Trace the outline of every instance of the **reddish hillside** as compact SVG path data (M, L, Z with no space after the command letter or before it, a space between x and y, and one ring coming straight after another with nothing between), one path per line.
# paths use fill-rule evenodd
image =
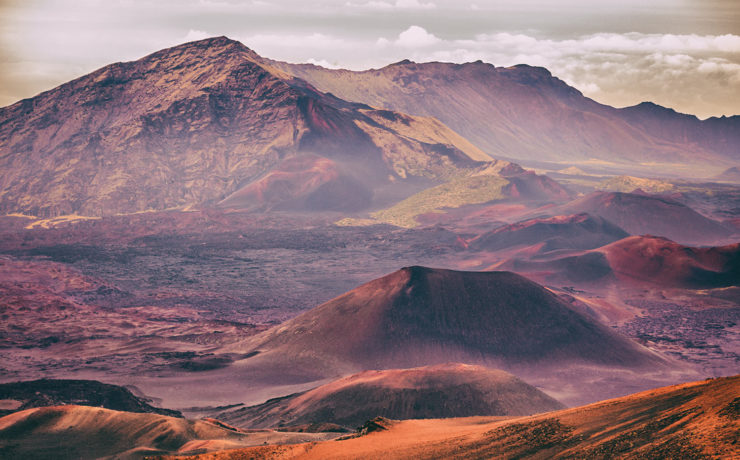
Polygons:
M216 418L243 428L254 428L296 425L329 422L354 428L377 416L395 419L408 419L460 417L478 415L526 415L560 409L562 405L545 394L508 373L479 366L460 364L445 364L409 369L399 369L379 371L367 371L337 380L304 393L271 400L263 404L220 414Z
M721 224L705 217L688 207L668 198L644 194L613 192L595 192L554 210L555 212L586 213L606 219L633 235L641 235L648 234L665 237L684 244L714 244L730 236L731 232Z
M372 281L229 349L256 355L235 364L245 376L267 382L283 381L299 383L370 369L405 368L453 361L486 364L508 370L525 369L542 373L549 367L560 369L570 364L599 365L619 368L660 367L661 358L575 311L558 297L534 282L510 272L465 272L417 267L408 267L379 279Z
M551 178L545 175L538 175L533 171L525 170L515 164L511 164L501 171L501 175L506 178L509 182L508 186L504 190L507 196L513 199L518 199L528 201L562 202L570 200L572 197L570 192L557 182Z
M531 219L500 227L476 237L469 242L469 248L473 250L490 250L494 251L519 246L541 245L539 252L547 252L560 249L590 249L602 246L628 236L625 231L605 219L584 213L573 215Z
M280 459L319 459L382 458L386 459L489 458L538 458L570 459L575 458L674 459L737 458L738 420L740 416L740 376L735 376L661 388L586 406L534 416L502 421L483 417L441 420L379 421L375 424L381 428L366 435L345 441L291 446L269 446L213 453L194 457L199 460Z
M324 210L353 211L363 209L369 206L373 197L373 191L350 174L344 173L333 160L312 155L286 159L260 179L236 191L221 202L220 206L227 208L294 210Z
M698 248L684 246L663 238L647 236L626 238L598 250L605 255L615 275L621 277L664 285L698 288L734 286L740 284L740 243L719 247Z
M626 281L631 284L644 283L670 287L698 289L735 286L740 283L740 243L718 247L688 247L661 237L647 236L629 237L597 249L577 255L541 262L518 260L511 260L499 266L512 270L549 282L597 282L601 284L608 279Z

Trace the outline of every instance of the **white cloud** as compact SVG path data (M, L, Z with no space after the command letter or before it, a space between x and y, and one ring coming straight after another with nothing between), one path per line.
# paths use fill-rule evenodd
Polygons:
M418 0L396 0L395 5L397 8L418 9L432 9L436 7L435 3L430 2L426 3L419 2Z
M347 2L346 6L355 8L372 9L382 10L403 9L407 9L411 10L416 9L435 9L437 4L430 2L422 2L418 0L397 0L394 2L371 0L371 1L361 3Z
M314 33L306 35L282 34L259 34L233 37L259 53L264 53L266 57L274 57L269 54L273 49L277 49L284 50L290 47L295 55L297 51L304 56L308 56L316 52L341 52L352 49L355 49L352 41L335 36L318 33ZM302 57L302 60L306 60L306 57Z
M628 33L624 34L602 33L559 40L522 33L500 32L456 39L442 39L418 25L412 25L394 37L343 38L321 34L293 35L256 35L242 38L243 43L266 56L291 62L311 62L326 67L340 67L358 70L379 67L408 58L416 62L441 61L461 63L482 60L498 66L508 66L522 63L546 67L555 75L598 101L618 106L631 105L647 100L704 117L712 115L737 113L740 102L740 52L740 35L671 35Z
M737 112L740 105L740 35L724 34L593 33L580 35L574 31L567 38L555 38L544 29L537 33L515 25L508 32L491 23L492 32L479 34L482 26L469 30L459 25L468 15L503 14L507 8L492 8L493 2L458 2L454 8L451 0L322 0L308 7L295 3L234 0L182 0L181 17L172 18L173 1L143 2L137 11L127 7L138 0L111 2L102 8L97 0L81 0L60 6L64 2L49 3L49 8L29 10L1 5L7 21L0 21L0 45L5 55L0 57L0 104L32 95L111 62L135 59L162 48L215 35L228 35L267 57L292 62L310 62L327 67L343 67L357 70L378 67L407 58L417 62L431 61L468 62L480 59L502 67L520 63L547 67L553 74L600 101L616 105L635 104L645 99L703 116ZM369 18L388 17L381 26ZM568 0L583 7L585 0ZM544 0L521 1L544 5ZM472 12L479 5L481 12Z
M331 63L326 60L322 59L319 59L309 58L306 62L314 65L330 69L337 69L340 67L335 63Z
M200 30L196 30L190 29L184 38L182 42L188 42L202 40L207 38L211 36L211 35L204 31Z
M421 27L419 26L413 25L399 34L398 38L394 43L399 46L407 48L414 48L427 47L439 43L441 40Z

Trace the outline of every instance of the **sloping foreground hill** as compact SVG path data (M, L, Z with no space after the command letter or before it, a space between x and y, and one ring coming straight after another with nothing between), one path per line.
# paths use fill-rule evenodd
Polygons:
M481 417L439 420L414 420L376 424L382 428L358 438L335 442L289 446L269 446L213 453L196 457L200 460L367 458L399 459L468 458L620 458L634 459L659 458L703 459L716 458L738 458L738 425L740 414L740 376L736 376L666 387L572 409L503 421Z
M0 459L34 459L77 460L94 459L113 456L117 459L139 459L146 455L170 453L193 453L271 443L293 443L329 439L335 435L303 433L279 433L267 430L246 432L241 432L225 425L203 421L195 421L161 415L124 412L94 407L69 405L29 409L0 418Z
M216 37L161 50L136 61L112 64L37 96L0 109L0 214L18 212L44 217L72 214L94 216L220 203L229 208L356 211L376 202L388 204L492 159L437 120L411 116L348 102L320 92L305 82L265 64L251 49L225 37ZM510 163L499 162L498 169Z
M562 404L508 373L479 366L452 363L408 369L399 369L380 371L366 371L340 379L306 392L268 401L261 405L243 408L217 415L218 419L243 428L259 428L320 423L334 423L354 428L377 416L395 419L411 419L470 416L475 415L526 415L560 409Z
M542 262L518 260L510 260L500 265L500 267L527 274L537 279L552 282L597 282L602 283L607 280L619 280L627 285L637 283L647 283L668 287L696 289L737 286L740 282L740 243L717 247L691 247L679 244L664 238L647 235L628 237L605 246L579 254Z
M41 380L17 382L0 384L0 400L18 403L17 411L31 408L69 404L103 407L108 409L140 413L152 413L177 417L183 416L177 411L155 407L149 404L150 401L136 396L128 389L120 386L107 384L92 380L67 380L41 379ZM3 410L0 410L0 415L5 415Z

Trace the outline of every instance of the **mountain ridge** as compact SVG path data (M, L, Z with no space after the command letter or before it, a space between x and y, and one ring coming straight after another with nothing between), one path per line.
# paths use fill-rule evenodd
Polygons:
M700 163L710 159L729 165L737 161L740 139L736 133L740 117L719 118L703 121L665 109L657 115L643 105L619 109L593 101L552 75L548 70L523 64L509 67L498 67L479 61L461 64L437 62L417 63L406 60L377 69L358 71L325 69L311 64L292 64L268 60L274 66L307 80L322 90L346 99L410 113L435 116L494 156L521 162L583 163L616 171L644 170L640 164L647 159L660 163L664 170L671 163ZM674 165L683 174L697 174L690 169ZM703 177L718 173L720 168L704 173Z
M322 202L326 194L335 198L356 192L374 202L392 201L488 162L503 167L509 163L495 160L436 120L376 109L319 92L313 86L265 63L249 47L224 37L216 37L161 50L131 62L111 64L37 96L0 109L0 169L8 172L0 178L0 213L21 212L48 218L71 213L91 216L218 204L243 206L243 202L227 198L298 156L316 155L328 161L321 163L322 175L294 176L290 180L299 182L297 190L286 190L281 181L268 181L265 186L300 208L306 202ZM272 208L282 202L248 202L248 208ZM355 207L368 206L367 199Z

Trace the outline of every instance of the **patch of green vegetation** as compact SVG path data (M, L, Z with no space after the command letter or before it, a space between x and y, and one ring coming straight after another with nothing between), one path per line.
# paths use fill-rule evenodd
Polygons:
M602 190L629 193L637 189L641 189L645 192L652 193L661 193L674 190L675 186L671 183L656 179L641 178L623 175L608 179L598 184L597 188Z
M507 180L500 176L490 175L481 175L457 178L445 183L422 191L400 202L389 208L372 213L371 217L379 223L385 223L408 228L420 225L415 217L427 213L438 212L445 208L455 208L470 204L478 204L504 198L503 188L508 184Z

